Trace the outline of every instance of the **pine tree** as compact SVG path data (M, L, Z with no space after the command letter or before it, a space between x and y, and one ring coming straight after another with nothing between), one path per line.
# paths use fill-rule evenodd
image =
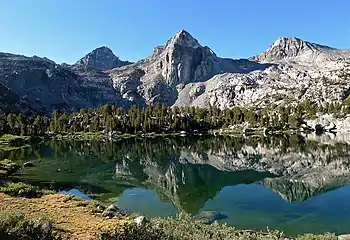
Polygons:
M16 120L13 114L11 113L9 113L7 117L7 123L9 127L9 133L15 133L16 131L15 126L16 128Z
M58 127L57 125L58 131L63 132L67 132L68 126L68 117L66 113L62 114L58 119Z
M24 115L21 113L20 112L17 116L17 120L16 118L17 124L17 128L21 131L19 131L21 136L27 135L26 134L25 122Z
M93 117L92 122L90 126L90 131L95 132L99 131L100 124L100 120L98 115L97 115Z
M6 133L8 131L7 118L5 113L4 112L0 110L0 134Z
M39 114L35 119L33 123L33 134L35 135L39 135L43 134L42 129L43 122L41 117Z
M108 132L115 130L115 126L113 117L110 115L108 115L106 120L105 127L105 131Z
M56 110L54 111L53 112L51 118L50 127L50 131L55 132L53 133L57 133L59 130L58 118L58 114Z

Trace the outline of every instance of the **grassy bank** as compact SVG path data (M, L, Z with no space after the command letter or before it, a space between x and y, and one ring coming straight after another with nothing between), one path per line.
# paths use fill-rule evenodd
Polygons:
M3 151L9 151L18 149L28 147L32 144L36 144L41 142L44 138L45 137L33 136L20 136L9 134L4 134L0 136L0 150Z

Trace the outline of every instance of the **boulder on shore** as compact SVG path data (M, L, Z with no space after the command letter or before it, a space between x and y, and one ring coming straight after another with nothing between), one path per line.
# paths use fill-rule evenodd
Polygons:
M126 210L119 209L118 207L113 204L112 204L104 210L102 214L102 216L108 218L112 218L119 214L123 215L127 215L131 213L130 212Z

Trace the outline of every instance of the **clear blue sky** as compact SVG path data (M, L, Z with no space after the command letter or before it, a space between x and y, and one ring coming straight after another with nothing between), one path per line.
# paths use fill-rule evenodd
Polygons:
M282 36L295 36L307 40L340 48L350 48L350 0L218 0L214 1L204 0L55 0L0 0L0 51L31 55L45 56L57 62L73 63L87 53L99 46L105 45L111 48L121 59L134 61L146 57L151 53L154 46L161 45L179 30L186 29L203 45L207 45L215 51L218 56L236 58L252 56L263 51L278 38Z

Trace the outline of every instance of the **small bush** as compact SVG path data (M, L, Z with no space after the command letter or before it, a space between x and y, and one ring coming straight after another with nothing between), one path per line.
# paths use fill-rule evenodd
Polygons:
M143 224L145 225L138 226L134 223L128 223L130 224L126 224L122 227L120 227L120 226L116 228L114 233L108 232L101 233L99 237L100 240L127 240L131 239L136 240L170 240L174 239L173 237L169 236L166 235L161 229L154 227L149 223Z
M227 239L246 239L245 237L249 237L248 239L255 239L250 236L246 235L237 230L232 227L216 223L211 225L207 225L195 220L191 217L185 214L182 214L175 218L155 218L151 220L153 226L160 229L164 229L164 233L168 236L170 236L174 239L218 239L222 240Z
M43 217L39 217L31 219L26 219L22 214L14 212L0 212L0 239L3 240L47 240L60 239L56 235L53 230L53 225L51 221Z
M0 192L4 193L11 196L27 197L30 198L34 197L38 197L42 196L45 192L39 188L31 185L20 182L16 183L10 182L4 184L4 186L0 187Z

